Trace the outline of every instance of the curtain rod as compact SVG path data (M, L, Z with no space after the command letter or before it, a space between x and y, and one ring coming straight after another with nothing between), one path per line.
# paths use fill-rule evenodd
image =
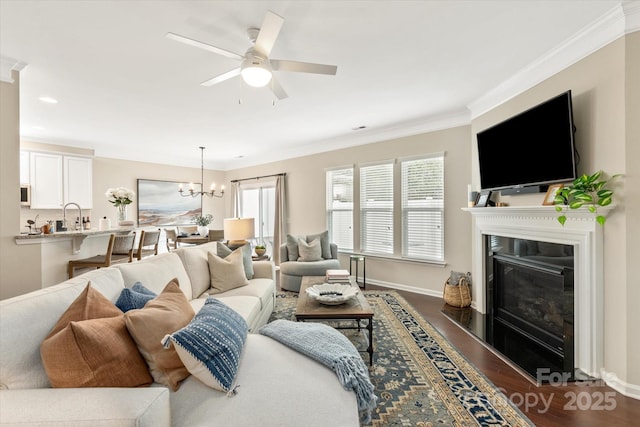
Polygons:
M232 180L229 182L234 183L242 181L258 179L270 177L282 176L286 176L286 173L277 173L279 174L275 174L260 176L249 178L240 179Z

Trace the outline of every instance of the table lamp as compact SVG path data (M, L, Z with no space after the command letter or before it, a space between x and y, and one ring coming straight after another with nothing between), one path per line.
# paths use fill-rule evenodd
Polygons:
M229 248L236 248L247 244L247 240L255 238L255 231L254 218L226 218L224 221L224 239L228 241Z

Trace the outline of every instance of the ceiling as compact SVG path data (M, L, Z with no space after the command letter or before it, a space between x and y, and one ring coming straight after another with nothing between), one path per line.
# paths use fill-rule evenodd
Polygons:
M418 133L440 127L470 123L474 105L535 62L579 34L622 2L610 0L522 1L107 1L0 0L0 56L26 64L20 74L20 131L23 139L93 149L96 156L200 167L200 146L205 146L205 168L227 170ZM275 75L290 97L278 102L267 87L258 89L244 85L239 77L206 88L199 83L238 66L238 61L167 39L164 34L172 32L242 54L250 47L246 29L259 26L268 9L286 19L270 57L275 58L338 65L336 76L280 72ZM57 105L40 102L42 95L57 99Z

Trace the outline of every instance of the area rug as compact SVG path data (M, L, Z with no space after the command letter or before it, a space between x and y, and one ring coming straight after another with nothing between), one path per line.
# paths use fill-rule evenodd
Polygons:
M374 312L374 364L369 368L371 380L375 387L379 403L369 425L378 426L428 427L437 426L534 426L495 386L454 348L447 340L395 291L363 291ZM298 294L290 292L278 292L275 309L270 320L281 319L296 320L294 315ZM353 331L343 331L359 349L366 349L366 334ZM369 355L362 352L364 361L369 364Z

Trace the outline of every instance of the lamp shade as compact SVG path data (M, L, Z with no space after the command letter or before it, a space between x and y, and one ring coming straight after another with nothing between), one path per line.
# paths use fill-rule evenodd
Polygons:
M254 218L226 218L224 221L224 239L232 241L241 240L253 239L255 232Z

